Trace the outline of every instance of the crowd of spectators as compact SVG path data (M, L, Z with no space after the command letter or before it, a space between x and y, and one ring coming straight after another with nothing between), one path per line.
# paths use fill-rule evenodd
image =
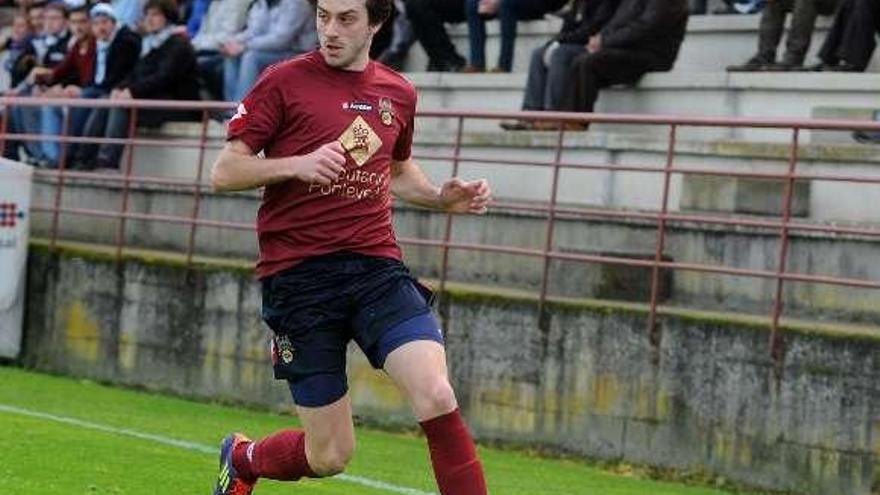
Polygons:
M395 0L394 16L376 35L371 56L400 70L411 46L420 42L428 56L427 71L504 72L512 71L518 22L553 15L563 18L560 32L530 54L523 110L592 111L600 89L614 84L633 84L646 72L671 70L684 37L689 14L706 12L713 1L715 14L761 12L757 54L745 63L727 68L732 71L865 71L875 48L875 35L880 29L880 2L869 0ZM11 85L8 95L96 99L240 100L267 66L317 47L314 6L309 0L136 0L117 0L95 4L82 0L17 0L18 7L0 47L6 54L3 68ZM68 135L113 138L125 136L131 115L126 109L15 106L7 108L2 116L10 133L59 135L66 119ZM5 156L55 168L64 150L73 169L118 168L122 148L117 145L68 145L65 151L56 141L23 140L5 145ZM804 66L816 19L819 15L835 15L821 50L819 64ZM495 65L486 64L486 23L494 19L500 24L500 51ZM466 23L470 48L469 59L458 53L447 32L448 23ZM192 112L143 111L137 119L142 126L158 125L170 119L193 119ZM789 14L792 19L782 58L775 57ZM505 129L527 129L550 125L526 122L505 122Z

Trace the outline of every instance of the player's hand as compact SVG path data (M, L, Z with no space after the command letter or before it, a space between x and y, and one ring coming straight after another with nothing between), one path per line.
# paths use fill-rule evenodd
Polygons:
M330 185L344 173L346 160L344 147L337 141L333 141L322 146L313 152L299 158L294 165L294 174L297 179L307 183L314 183L322 185Z
M467 182L457 178L453 178L442 185L440 192L440 201L442 209L449 212L456 213L467 213L482 214L487 211L488 205L491 200L491 190L488 183L485 179Z

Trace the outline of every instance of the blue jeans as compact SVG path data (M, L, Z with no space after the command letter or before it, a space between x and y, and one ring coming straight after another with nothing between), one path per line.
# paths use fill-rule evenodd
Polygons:
M12 134L40 134L40 120L41 108L33 106L16 106L7 108L7 133ZM15 160L19 159L18 153L19 147L24 148L28 157L39 160L45 159L41 151L40 141L8 141L6 147L5 156ZM19 96L31 96L33 92L29 89L22 92Z
M547 11L535 5L540 3L528 0L501 0L497 17L500 21L501 45L497 67L506 72L511 72L513 62L515 41L517 33L517 23L521 20L529 20L542 18ZM466 14L469 32L470 60L471 65L480 68L485 68L485 45L486 39L485 18L478 14L479 0L466 0Z
M294 55L292 51L277 52L272 51L247 50L238 57L226 57L224 63L224 97L227 101L240 102L256 81L262 71L270 65Z
M551 111L560 110L567 85L571 83L569 70L575 57L586 52L585 46L578 44L561 44L551 56L549 67L545 66L543 60L547 46L539 47L533 51L528 70L528 76L522 110L542 110Z
M52 136L61 134L65 110L69 115L69 121L68 136L81 136L91 110L86 107L64 108L56 106L48 106L41 109L41 134ZM48 140L40 142L43 157L48 160L53 168L58 166L61 148L60 143L56 141ZM107 96L107 91L94 87L86 87L82 89L80 97L86 99L92 99ZM68 148L68 159L72 154L76 144L71 144Z

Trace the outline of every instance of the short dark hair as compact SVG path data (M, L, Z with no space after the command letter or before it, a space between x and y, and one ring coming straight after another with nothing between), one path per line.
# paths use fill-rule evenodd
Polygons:
M375 26L384 23L391 16L393 9L393 0L365 0L367 12L368 12L368 21L370 25ZM316 9L318 0L310 0L311 5Z
M176 24L179 18L176 0L148 0L143 8L143 12L145 13L152 9L160 10L170 24Z
M52 2L45 5L45 10L54 10L60 12L66 19L68 16L68 10L63 2Z

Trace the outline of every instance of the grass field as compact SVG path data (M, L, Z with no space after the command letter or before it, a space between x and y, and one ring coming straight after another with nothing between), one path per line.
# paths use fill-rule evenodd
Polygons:
M186 400L0 367L0 430L4 444L0 450L0 493L5 495L154 494L210 494L216 470L216 446L227 431L240 430L257 437L295 424L294 417ZM480 448L492 495L580 494L613 495L723 495L726 491L647 480L615 474L574 461L542 459L517 452ZM290 485L261 481L254 494L263 495L288 493L365 495L400 494L421 495L436 492L422 437L361 429L357 431L358 451L345 476Z

